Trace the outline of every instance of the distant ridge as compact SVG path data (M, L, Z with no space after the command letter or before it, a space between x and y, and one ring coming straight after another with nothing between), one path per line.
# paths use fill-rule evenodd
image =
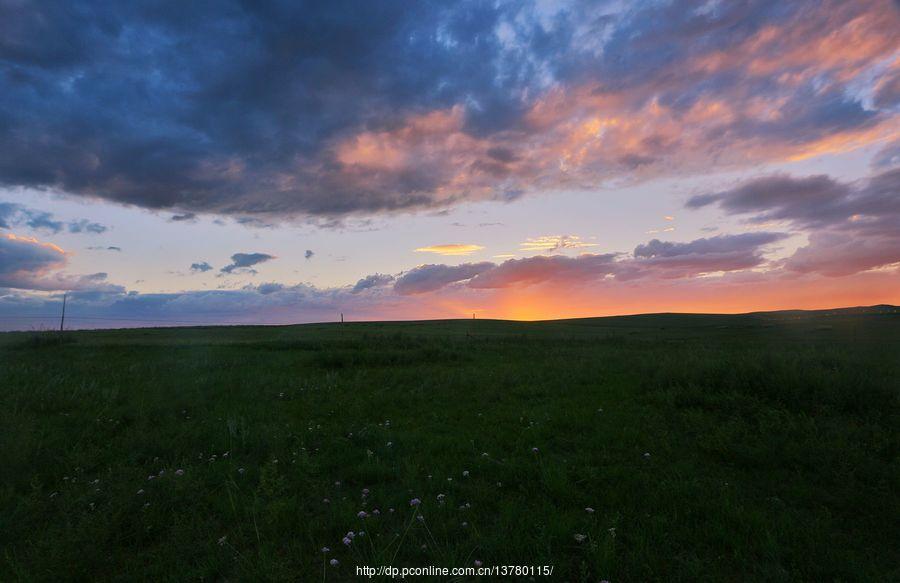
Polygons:
M798 310L800 309L751 312L745 315L759 316L763 317L768 316L774 316L779 317L788 316L801 317L806 316L810 317L827 316L855 315L876 314L891 314L900 313L900 307L887 304L880 304L871 306L861 306L829 309L807 310Z

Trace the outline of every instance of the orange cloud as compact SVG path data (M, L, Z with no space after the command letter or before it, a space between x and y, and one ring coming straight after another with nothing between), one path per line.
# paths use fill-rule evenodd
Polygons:
M470 255L475 252L484 249L483 246L471 244L441 244L417 248L414 252L433 253L446 256L465 256Z
M52 243L40 241L34 237L20 236L10 233L1 235L9 241L15 241L23 243L31 243L57 252L62 255L66 255L66 251L60 247Z

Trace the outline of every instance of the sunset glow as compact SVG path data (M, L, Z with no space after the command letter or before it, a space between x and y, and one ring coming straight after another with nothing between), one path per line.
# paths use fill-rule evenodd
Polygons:
M768 3L752 8L728 2L593 3L531 2L464 3L410 10L401 5L328 10L282 6L266 11L231 2L171 20L121 6L48 9L37 4L13 4L0 13L10 23L0 54L0 328L37 328L55 320L66 293L73 326L160 325L189 320L204 323L285 323L355 319L493 318L529 320L654 312L739 312L900 302L900 6L889 0Z

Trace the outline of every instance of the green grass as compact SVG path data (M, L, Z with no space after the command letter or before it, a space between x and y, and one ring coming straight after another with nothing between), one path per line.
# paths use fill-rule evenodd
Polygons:
M900 578L900 315L839 313L834 315L648 316L533 323L483 321L135 330L0 335L0 580L356 580L355 565L429 566L553 565L553 581L614 581L886 581ZM324 564L322 546L341 562L336 568ZM340 540L349 531L366 531L347 547Z

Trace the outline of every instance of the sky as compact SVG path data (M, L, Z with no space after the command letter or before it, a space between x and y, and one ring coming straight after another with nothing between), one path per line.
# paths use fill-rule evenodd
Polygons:
M0 330L57 327L64 294L69 328L195 324L275 324L346 320L469 318L542 319L659 312L741 312L900 303L900 1L711 1L279 2L141 2L0 0Z

